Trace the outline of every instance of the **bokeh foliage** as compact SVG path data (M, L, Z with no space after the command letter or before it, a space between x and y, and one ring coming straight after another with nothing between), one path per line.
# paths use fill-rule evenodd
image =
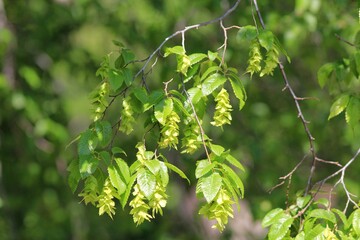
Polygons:
M204 231L195 211L190 221L183 214L184 196L190 196L194 189L180 182L172 184L169 195L173 196L162 218L135 228L130 217L119 211L112 221L106 217L98 217L97 210L78 204L79 199L73 196L67 184L67 159L74 155L75 147L65 148L77 134L88 127L90 116L88 94L101 80L94 75L103 56L115 48L111 40L118 40L134 51L137 58L146 58L167 36L184 26L215 18L231 6L232 1L189 1L180 0L166 1L126 0L122 1L108 0L42 0L20 1L5 0L0 2L0 66L2 70L0 80L0 239L91 239L93 235L100 239L202 239ZM335 33L350 41L354 40L359 27L356 1L336 0L328 1L312 0L291 1L259 1L267 28L274 32L292 59L291 64L284 64L290 80L299 95L319 99L302 102L305 116L311 121L310 128L316 140L316 147L321 158L342 162L350 159L360 142L359 133L346 126L345 120L338 117L328 121L329 110L335 99L331 96L340 89L320 89L317 80L317 71L324 63L340 61L354 52L353 48L336 38ZM278 189L270 195L266 191L277 183L277 178L286 174L306 153L308 148L306 136L297 117L292 99L282 90L284 86L279 71L275 70L274 75L260 79L254 75L251 80L247 75L242 75L248 94L247 104L240 113L233 113L233 125L224 127L225 135L221 130L211 132L211 136L228 148L237 150L233 153L242 159L247 171L245 176L246 198L256 219L261 219L267 211L276 206L284 207L286 189ZM200 52L215 51L224 42L220 26L212 25L201 29L188 32L186 47L189 52ZM246 72L248 54L247 43L237 41L235 31L229 34L227 60L241 72ZM169 69L176 69L175 62L165 59L158 64L148 80L150 89L159 86L170 78ZM253 24L251 5L248 1L242 1L238 9L224 23L228 25L236 24L244 26ZM305 164L293 178L290 193L304 189L309 168ZM360 165L355 163L347 179L351 192L360 195L356 177ZM173 153L173 162L190 171L195 171L190 159L184 159ZM335 170L330 165L319 165L315 179L320 179ZM181 39L177 38L168 43L169 47L180 44ZM133 145L136 141L130 138L125 140ZM341 190L337 200L341 204L342 195Z

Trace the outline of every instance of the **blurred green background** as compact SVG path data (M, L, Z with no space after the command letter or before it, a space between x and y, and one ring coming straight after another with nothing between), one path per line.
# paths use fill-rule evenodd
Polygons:
M224 128L224 132L210 132L211 136L225 147L230 148L248 170L242 178L246 184L245 199L242 203L242 209L222 235L210 230L208 222L197 215L194 187L173 176L169 191L169 203L162 217L135 228L130 215L119 207L113 221L107 216L99 216L96 208L79 203L80 198L73 194L67 184L67 164L76 154L75 146L66 147L79 133L87 128L90 122L88 94L101 81L94 76L103 56L116 48L112 40L121 41L136 54L137 59L145 59L168 36L185 26L209 20L219 16L235 2L226 0L6 0L0 1L0 239L234 239L262 239L264 232L258 223L265 213L276 206L285 207L286 189L280 188L268 195L268 190L278 183L278 178L289 172L308 151L307 138L297 115L293 101L287 92L281 90L284 86L279 70L271 77L249 79L247 75L241 75L248 92L248 100L242 112L233 112L233 124ZM268 28L275 33L292 59L291 64L285 64L288 77L298 95L318 99L301 102L305 117L311 121L310 128L315 138L319 157L343 163L349 159L360 142L360 135L347 127L342 116L328 122L327 118L333 98L327 90L320 89L317 83L316 74L319 67L328 61L339 61L355 50L337 39L335 33L351 41L360 28L356 1L344 0L312 0L278 1L263 0L258 2ZM186 33L186 45L188 53L214 51L223 44L223 36L219 23ZM229 31L227 62L243 73L247 66L248 46L236 40L236 29ZM251 1L242 1L236 11L223 22L227 25L253 25ZM173 70L165 61L161 61L149 77L150 86L154 88L167 81ZM309 159L294 176L289 190L292 195L305 188L310 164ZM359 195L360 191L356 178L360 169L360 164L354 164L346 179L350 191ZM191 175L194 171L194 159L182 159L174 153L174 163ZM337 168L320 164L314 180L321 179ZM167 46L179 45L182 39L175 38ZM335 200L341 207L342 193L340 189ZM134 147L123 145L124 149Z

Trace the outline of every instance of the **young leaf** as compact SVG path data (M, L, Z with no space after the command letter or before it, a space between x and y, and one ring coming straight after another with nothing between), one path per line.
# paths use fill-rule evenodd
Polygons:
M258 37L260 45L266 49L268 51L272 49L274 44L274 40L275 40L274 36L272 32L268 30L263 30L259 33Z
M155 106L155 110L154 115L157 120L160 124L164 125L167 117L172 111L173 109L173 102L171 98L168 98L163 101L162 101Z
M154 192L156 187L156 178L150 171L143 168L139 170L137 174L137 182L140 188L140 189L144 194L147 199L150 199Z
M201 185L201 189L207 202L210 203L215 197L219 191L222 185L222 178L219 173L215 172L209 176L204 178Z
M98 164L99 164L99 160L97 159L92 155L80 155L79 158L79 166L80 174L82 178L83 179L94 173L97 168Z
M165 164L164 162L160 162L160 176L162 183L162 184L165 188L168 184L169 180L168 169Z
M126 205L130 195L132 188L133 185L136 179L136 175L132 175L130 178L128 183L127 186L126 190L124 194L120 196L120 202L122 206L123 210L124 209Z
M300 208L304 208L309 201L311 200L311 196L309 195L302 197L298 197L296 200L296 205Z
M78 186L79 180L80 182L81 177L79 169L79 163L78 159L73 159L70 164L66 170L70 172L68 178L68 183L70 187L72 192L74 193L76 190Z
M336 66L332 63L327 63L320 67L320 68L317 73L318 82L321 88L323 88L328 81L331 73L334 71L335 67Z
M185 174L185 173L175 166L167 162L163 163L170 169L175 172L181 177L184 179L186 179L190 185L190 181Z
M345 109L348 105L350 97L348 96L350 95L342 95L333 103L330 109L330 113L328 119L329 120L334 117L338 115L345 110Z
M111 165L111 157L108 151L102 151L98 154L100 155L100 159L105 162L105 163L107 166Z
M122 148L118 147L113 147L111 150L111 151L113 155L120 154L124 154L126 156L128 155L126 153Z
M113 91L117 91L122 85L124 81L124 76L122 72L114 69L110 69L108 74L108 78L110 85L110 86Z
M148 102L148 98L146 90L142 87L137 87L132 90L136 98L143 104L147 103Z
M355 210L353 214L352 225L354 230L358 236L359 238L360 234L360 209L356 209L358 210Z
M330 210L332 211L338 215L342 221L345 227L348 223L348 222L345 214L341 211L338 209L334 208Z
M124 65L126 65L135 59L135 56L131 50L124 48L123 48L121 52L121 55L123 59L124 63Z
M144 162L146 167L150 170L150 172L154 174L155 176L157 175L159 171L161 166L160 165L160 161L156 159L151 159L153 160L149 160Z
M233 91L236 97L239 101L239 110L240 110L244 107L247 96L246 95L245 89L239 78L236 75L236 78L230 77L229 78Z
M308 217L312 217L318 219L324 219L331 222L335 224L336 222L336 218L333 212L332 212L328 210L322 209L314 209L309 213Z
M97 139L94 133L89 129L88 129L80 135L80 137L78 145L78 154L79 156L84 155L91 155L95 149L97 145Z
M196 87L192 88L188 90L187 91L189 95L189 100L194 104L198 103L201 98L203 97L202 92L200 88L199 88Z
M360 117L360 99L359 99L355 97L351 97L351 98L346 109L346 115L345 113L346 122L353 128L359 123Z
M307 232L305 232L305 238L306 240L309 239L309 240L312 239L318 239L319 235L320 237L321 235L325 229L324 227L319 224L317 225L313 228L311 229Z
M258 34L258 32L255 26L249 25L243 27L238 31L237 36L237 40L245 40L250 41L256 38Z
M220 156L225 150L221 145L211 144L210 142L210 148L211 150L216 156Z
M224 176L230 180L230 182L234 183L236 187L237 188L241 190L242 196L240 197L243 197L244 193L244 187L243 183L240 178L234 171L234 170L229 167L225 164L221 164L221 165L224 170L225 171Z
M229 153L226 157L226 160L233 165L244 172L245 172L245 170L241 163L231 155Z
M164 56L165 57L169 56L170 54L183 55L185 54L185 51L183 47L181 46L177 46L170 48L166 48Z
M131 175L130 177L130 170L127 164L123 159L119 158L115 158L115 162L116 162L121 174L124 180L124 181L126 184L129 183Z
M210 166L210 162L206 159L198 161L197 161L196 165L195 175L197 179L201 177L202 176L201 174L204 168L208 166L209 164Z
M210 74L216 73L222 70L221 69L219 66L211 66L213 67L209 67L202 75L200 80L201 82L205 80Z
M98 121L96 122L95 123L95 130L99 144L101 147L105 147L110 141L112 136L112 129L111 124L107 121Z
M216 165L216 163L214 162L210 164L207 160L203 160L209 163L204 164L206 163L204 162L200 162L197 166L195 173L196 174L196 178L200 178L206 174L213 169Z
M218 59L218 52L214 52L208 51L208 57L211 62L213 62L217 57Z
M277 209L272 209L271 211L266 214L262 221L262 225L264 228L269 226L275 223L275 222L279 217L280 216L284 214L284 210L280 208L275 208Z
M218 73L214 73L204 80L204 81L201 86L202 92L204 96L206 96L210 94L215 90L226 82L226 78Z
M131 85L133 81L133 77L130 69L124 68L126 69L122 69L122 72L125 84L127 85L125 86L129 86Z
M120 195L124 193L126 190L126 186L124 182L122 181L119 173L117 168L113 166L109 166L108 168L108 172L110 180L111 183L113 187L114 187L118 190L118 194Z
M284 239L284 238L292 224L294 220L291 216L286 214L282 219L279 219L279 221L272 225L269 231L268 236L269 240L280 240Z
M201 61L207 57L207 55L202 53L196 53L189 55L190 63L191 66Z

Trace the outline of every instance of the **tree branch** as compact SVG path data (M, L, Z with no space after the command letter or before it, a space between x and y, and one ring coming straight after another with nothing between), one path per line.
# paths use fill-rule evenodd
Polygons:
M283 65L280 61L277 66L279 67L285 84L285 88L283 89L287 89L290 93L290 94L293 99L298 113L298 117L299 117L302 123L308 139L309 143L310 151L312 159L311 166L311 168L305 192L306 196L311 188L312 184L312 180L316 167L316 161L317 159L315 150L314 145L315 138L312 135L308 127L309 121L306 120L304 116L301 108L299 102L302 99L298 97L297 96L289 82ZM266 28L260 11L257 2L257 0L253 0L256 12L262 28L264 29Z

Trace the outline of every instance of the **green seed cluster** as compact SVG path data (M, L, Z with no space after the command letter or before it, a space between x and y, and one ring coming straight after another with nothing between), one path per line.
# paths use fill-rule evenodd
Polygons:
M216 104L214 117L214 121L211 122L212 125L219 127L223 126L225 124L231 124L232 117L231 116L232 107L230 104L229 95L226 89L222 88L220 92L218 94L215 99Z

